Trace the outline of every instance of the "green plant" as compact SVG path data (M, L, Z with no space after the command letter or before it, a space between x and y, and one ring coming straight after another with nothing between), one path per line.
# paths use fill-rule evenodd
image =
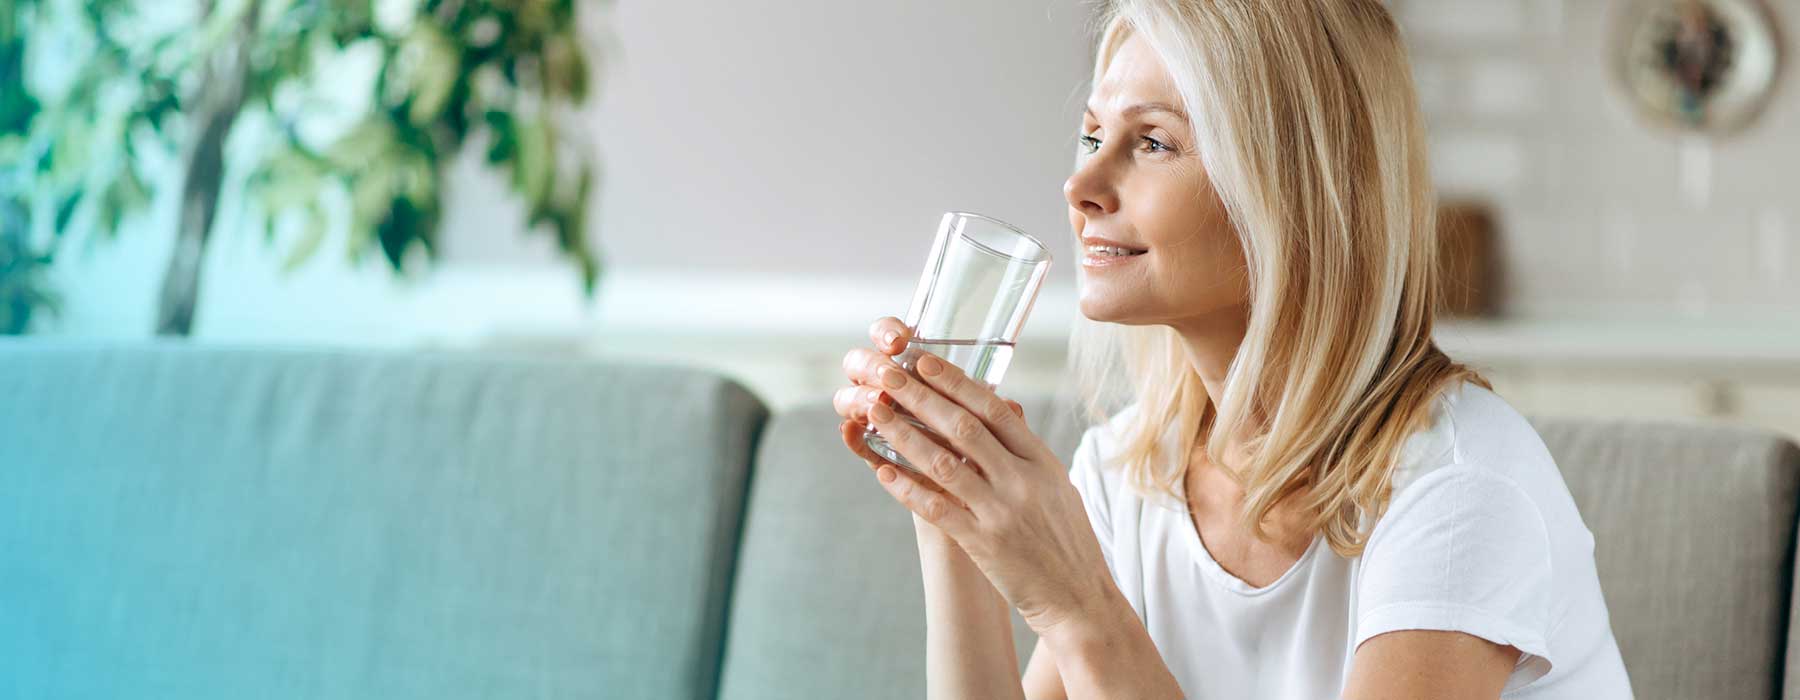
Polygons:
M503 171L525 204L529 228L551 230L561 251L578 266L588 295L593 293L600 265L586 237L587 205L598 168L561 125L562 116L588 96L589 65L572 0L190 0L95 0L52 7L51 0L16 0L10 19L19 23L72 22L94 47L60 92L40 96L44 106L12 162L30 172L31 196L49 200L50 224L59 236L83 217L108 233L150 200L157 185L143 174L147 151L182 163L177 239L159 299L157 333L189 334L199 291L201 264L228 176L226 142L248 122L271 125L278 143L244 171L244 190L262 216L265 237L273 241L281 221L299 221L284 266L300 265L315 253L328 230L327 194L335 189L348 196L349 259L359 261L374 248L400 273L414 245L434 260L447 163L477 134L486 138L485 162ZM333 55L352 50L374 51L380 58L369 112L354 125L319 142L305 137L309 89L333 77L317 73ZM191 11L191 22L154 22L182 10Z
M16 201L0 202L0 335L19 335L26 331L36 311L43 310L55 313L59 311L59 300L44 278L52 256L34 251L29 244L22 205Z
M44 277L52 256L33 250L28 213L29 203L17 184L0 187L0 336L25 333L35 312L41 309L56 313L58 300ZM19 12L0 16L0 162L12 162L39 111L39 103L23 86L25 38L18 21ZM17 0L26 4L34 0Z

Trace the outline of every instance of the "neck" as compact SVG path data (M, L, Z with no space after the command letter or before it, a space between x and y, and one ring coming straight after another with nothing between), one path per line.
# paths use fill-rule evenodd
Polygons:
M1247 333L1249 308L1240 305L1211 313L1206 316L1171 325L1184 342L1188 360L1204 386L1215 413L1225 391L1227 374ZM1245 494L1242 484L1229 473L1238 471L1232 461L1243 457L1240 449L1241 439L1227 440L1225 453L1228 463L1224 465L1213 464L1204 454L1204 442L1195 444L1195 453L1190 455L1184 480L1189 502L1203 509L1220 508L1235 512L1241 508ZM1273 540L1302 548L1310 541L1310 532L1293 508L1278 504L1263 525ZM1245 431L1258 430L1265 416L1253 412Z
M1190 365L1198 375L1213 407L1221 405L1229 369L1247 333L1249 317L1247 305L1235 305L1177 323L1169 324L1181 339Z

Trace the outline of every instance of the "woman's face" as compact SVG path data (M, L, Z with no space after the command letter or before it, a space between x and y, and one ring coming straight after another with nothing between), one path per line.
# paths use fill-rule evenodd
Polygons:
M1083 122L1078 164L1064 186L1072 229L1083 244L1081 312L1091 320L1132 325L1161 324L1175 326L1200 325L1221 312L1241 313L1248 300L1243 249L1202 164L1179 95L1162 61L1135 33L1124 42L1091 96ZM1094 249L1104 239L1141 253L1125 257L1109 256Z

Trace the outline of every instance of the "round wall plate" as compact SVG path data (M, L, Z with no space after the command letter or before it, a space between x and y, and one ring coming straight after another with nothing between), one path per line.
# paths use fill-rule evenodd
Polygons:
M1780 48L1771 15L1760 0L1630 0L1619 14L1614 50L1615 74L1629 102L1652 121L1678 129L1716 134L1728 133L1748 125L1766 104L1773 91L1780 60Z

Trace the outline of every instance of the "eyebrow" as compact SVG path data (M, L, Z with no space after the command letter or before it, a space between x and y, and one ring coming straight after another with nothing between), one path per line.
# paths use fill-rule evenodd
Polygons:
M1185 121L1188 117L1182 110L1170 104L1159 102L1150 102L1130 106L1121 111L1120 118L1129 118L1140 113L1153 112L1162 112L1170 114ZM1094 109L1092 105L1088 105L1085 110L1085 115L1094 116Z

